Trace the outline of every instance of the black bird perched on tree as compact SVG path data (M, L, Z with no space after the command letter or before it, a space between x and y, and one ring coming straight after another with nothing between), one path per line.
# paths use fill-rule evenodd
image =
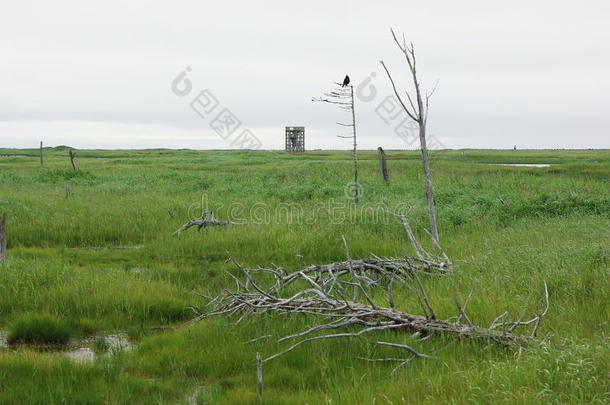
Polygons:
M349 85L350 81L350 79L348 75L346 75L343 82L342 87L344 87L348 85Z

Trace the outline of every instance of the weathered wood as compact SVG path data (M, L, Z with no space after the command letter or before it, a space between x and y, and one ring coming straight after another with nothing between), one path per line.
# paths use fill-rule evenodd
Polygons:
M258 393L259 399L262 399L263 395L263 363L262 358L259 352L256 353L257 371L257 383Z
M303 331L280 337L277 342L294 341L290 346L263 359L257 354L258 395L262 397L262 370L263 364L292 351L306 343L328 339L352 338L380 331L412 332L414 338L445 335L510 346L518 346L520 351L525 346L546 343L535 339L539 327L549 308L549 296L547 286L544 282L544 302L539 312L531 319L523 322L524 314L516 321L499 322L507 316L507 312L495 318L489 327L475 325L466 314L466 307L470 299L470 293L463 306L453 297L459 314L443 320L439 318L418 275L427 263L429 255L414 238L406 217L400 216L406 232L417 254L417 258L403 257L399 259L380 258L374 255L371 259L353 260L344 237L346 261L303 268L292 272L277 266L270 268L244 268L233 258L227 259L237 266L242 277L226 272L235 282L235 291L224 290L216 297L198 294L209 301L207 306L211 308L208 312L200 312L196 307L192 308L196 315L192 322L197 322L212 316L239 316L237 323L247 317L265 313L298 314L327 320L316 324ZM400 311L394 307L393 290L401 287L407 292L415 294L421 309L421 314ZM363 359L374 362L399 362L399 367L416 358L431 358L411 347L403 344L379 341L377 345L387 346L408 351L412 358L393 358ZM379 305L380 294L374 294L374 288L378 292L385 290L390 307ZM519 335L514 332L518 327L534 326L530 336ZM247 341L249 343L270 337L266 335ZM441 263L438 268L443 270L447 264Z
M43 143L44 142L40 141L40 165L42 169L44 167L43 152Z
M425 192L428 206L429 218L431 229L430 229L433 240L438 244L440 244L437 225L435 205L434 201L432 180L429 159L430 161L426 141L426 130L425 124L420 126L419 131L423 168L425 183Z
M77 153L72 150L70 150L69 153L70 160L72 167L75 172L79 170L77 165L75 161L76 154Z
M227 226L232 224L232 222L226 221L221 221L213 219L202 219L190 221L186 223L173 233L173 235L178 235L184 231L192 227L197 226L199 230L204 227L221 226Z
M288 288L284 269L244 268L231 259L239 268L242 278L227 273L236 281L236 289L232 291L226 290L216 297L201 296L209 300L212 310L206 313L198 313L195 322L213 316L222 315L226 316L239 315L238 323L245 317L264 313L301 314L329 320L310 327L306 330L279 338L278 342L295 341L290 346L262 360L262 364L290 352L306 343L327 339L351 338L374 332L391 330L412 333L416 336L444 335L495 343L508 346L524 346L543 343L535 339L536 332L549 307L548 291L545 283L544 303L539 313L530 320L523 321L523 316L517 321L498 323L500 316L488 327L454 321L455 317L444 320L438 318L415 271L410 271L410 277L398 277L390 271L384 271L374 276L351 267L343 272L331 271L318 271L307 274L304 270L295 274L299 283ZM424 315L415 314L380 305L374 301L380 299L379 294L372 294L372 289L386 290L390 295L393 281L415 294L420 302ZM406 345L388 342L378 342L377 344L408 350L413 356L424 358L429 357ZM534 325L534 332L529 336L514 334L515 328ZM358 289L360 293L352 299L347 298L347 292L353 288ZM458 314L466 318L466 309L458 304ZM276 283L269 283L268 277L274 278ZM336 333L331 332L340 329L348 330ZM411 282L416 282L417 286L411 286ZM426 307L421 303L425 300Z
M435 89L425 94L422 94L420 83L416 68L416 58L413 44L408 44L404 38L400 42L391 28L391 33L394 41L404 56L408 66L415 94L405 92L408 101L408 105L405 103L401 94L397 89L393 78L388 69L383 61L380 62L386 73L389 79L396 97L403 109L411 119L417 123L419 128L419 135L425 184L425 193L428 205L429 218L432 238L436 244L440 244L439 240L434 199L429 155L426 140L426 127L429 109L429 101Z
M356 134L356 124L353 85L349 85L350 90L351 106L352 119L353 139L353 148L352 155L353 153L354 173L354 202L358 203L360 199L360 194L361 194L359 181L358 164L357 139Z
M7 231L8 224L8 215L5 213L0 221L0 262L5 261L7 256L7 250L8 230Z
M384 182L388 183L389 181L389 174L387 164L386 156L384 151L382 147L378 147L378 153L380 172Z

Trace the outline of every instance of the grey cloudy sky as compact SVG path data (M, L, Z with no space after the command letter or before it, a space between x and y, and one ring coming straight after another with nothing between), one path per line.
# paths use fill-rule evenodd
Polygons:
M443 1L425 2L403 1L259 1L186 2L116 1L4 1L0 18L0 147L35 147L41 139L50 145L66 144L79 148L138 148L161 147L205 149L231 147L231 139L222 139L210 127L211 116L201 118L190 107L190 100L206 88L219 100L219 108L229 108L267 149L282 148L285 125L306 125L306 148L348 149L347 140L335 137L346 131L334 123L343 119L345 113L326 104L310 102L347 73L365 96L356 99L360 148L413 148L393 132L397 122L385 123L375 112L391 90L378 62L383 58L402 84L407 86L406 68L389 34L390 25L414 42L424 87L431 87L439 80L429 119L430 131L445 147L519 148L610 148L610 118L608 114L610 87L610 3L606 1ZM171 91L171 81L188 65L193 89L189 96L179 97ZM370 97L371 85L376 89L376 97Z

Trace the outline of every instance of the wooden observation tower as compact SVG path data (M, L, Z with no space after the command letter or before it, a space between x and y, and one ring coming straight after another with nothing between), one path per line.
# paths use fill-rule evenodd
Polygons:
M285 127L285 152L304 152L305 150L304 136L305 134L305 127Z

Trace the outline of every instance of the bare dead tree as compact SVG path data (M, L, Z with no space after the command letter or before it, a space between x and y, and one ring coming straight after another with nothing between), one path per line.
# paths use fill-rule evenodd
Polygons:
M72 167L75 172L79 171L78 166L77 166L75 161L76 153L74 150L70 150L69 152L69 156Z
M342 135L337 135L340 138L352 139L352 153L354 169L354 177L353 198L356 203L359 202L361 193L359 181L358 166L358 154L357 147L356 126L355 109L353 85L349 84L344 86L340 83L335 83L336 87L322 97L316 98L312 98L312 101L317 102L323 102L333 104L346 111L351 113L351 123L345 123L337 122L338 125L352 128L351 135L346 136Z
M383 179L385 183L389 183L389 174L387 165L387 161L385 153L382 147L378 147L378 153L380 172Z
M0 263L6 261L7 254L8 226L8 215L4 213L0 222Z
M429 101L436 88L435 86L430 92L423 94L418 76L414 47L412 42L408 44L405 37L400 42L391 28L392 38L404 56L408 66L414 91L404 91L408 104L404 100L401 96L389 71L384 62L380 61L391 83L395 95L398 99L402 107L409 117L417 123L419 129L420 149L421 147L423 169L425 181L425 192L427 200L432 238L436 244L440 244L439 240L435 208L428 150L426 142L426 126L429 109Z

